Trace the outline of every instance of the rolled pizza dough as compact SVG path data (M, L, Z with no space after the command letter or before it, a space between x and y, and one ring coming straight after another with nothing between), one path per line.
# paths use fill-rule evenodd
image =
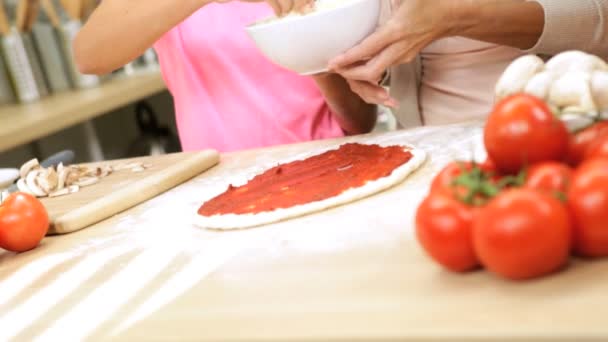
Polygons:
M322 200L286 208L282 208L258 213L238 214L225 214L209 216L204 216L196 213L194 219L195 226L202 228L216 230L227 230L251 228L299 217L323 211L327 209L350 203L373 195L399 184L420 167L426 161L426 153L422 150L411 146L399 145L412 154L412 158L404 164L395 169L389 176L370 181L359 187L349 189L336 196ZM284 164L299 160L303 160L339 147L327 148L321 151L310 153L281 162L280 164ZM383 146L396 146L394 144ZM264 173L267 169L259 173ZM251 176L250 179L258 175Z

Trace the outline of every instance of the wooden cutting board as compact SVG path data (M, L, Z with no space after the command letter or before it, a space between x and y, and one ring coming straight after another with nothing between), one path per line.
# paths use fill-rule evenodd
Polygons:
M142 163L147 166L144 171L134 172L130 169L116 171L91 186L82 187L79 192L60 197L41 199L49 212L51 223L49 234L64 234L79 230L101 221L154 197L196 176L217 164L219 160L219 154L211 149L202 152L169 154L161 156L136 158L95 163L89 165L124 165L130 163Z

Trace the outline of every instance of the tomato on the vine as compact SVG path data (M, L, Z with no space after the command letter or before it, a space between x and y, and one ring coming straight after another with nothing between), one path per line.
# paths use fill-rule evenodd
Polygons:
M49 227L49 218L46 210L43 204L34 196L24 193L14 193L7 198L0 206L0 248L15 252L22 252L30 250L36 247L46 234Z
M568 195L568 206L573 220L574 232L574 248L578 255L593 257L608 256L608 159L595 159L584 162L574 173Z
M478 261L473 249L471 233L471 228L475 209L444 193L439 192L430 194L419 206L416 215L416 237L429 256L445 268L457 272L462 272L474 269L478 266Z
M498 192L498 185L501 178L494 166L489 160L479 164L474 162L468 161L453 162L444 167L441 172L436 175L431 185L431 193L442 193L454 198L468 205L475 206L481 205Z
M494 165L491 161L487 160L485 162L478 164L471 161L456 161L448 164L435 176L431 184L431 192L441 191L447 188L454 188L458 185L454 183L456 179L464 173L472 171L475 166L492 178L497 179L497 171Z
M566 264L571 247L572 230L567 209L558 200L547 194L539 191L523 188L505 190L498 195L477 213L473 225L473 241L474 249L482 265L491 271L505 278L516 280L526 279L541 276L554 272Z
M548 161L550 162L543 162L532 165L526 172L525 186L534 189L544 191L553 195L558 195L558 197L565 197L567 191L572 177L573 171L568 165L558 162Z
M608 134L608 121L601 121L571 136L567 153L566 160L571 166L577 166L585 159L587 151L590 145L600 137Z
M543 161L562 160L568 150L569 134L564 124L556 117L542 100L527 94L516 94L501 100L495 107L488 119L484 131L484 142L489 158L495 162L498 169L506 173L517 173L525 166Z
M604 158L608 159L608 134L605 134L598 137L593 141L589 145L585 153L584 159L586 160L600 158Z

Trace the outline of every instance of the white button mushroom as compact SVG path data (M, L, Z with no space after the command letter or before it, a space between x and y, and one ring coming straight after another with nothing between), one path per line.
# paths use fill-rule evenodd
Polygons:
M542 59L535 55L527 55L518 58L511 63L504 72L496 84L495 91L496 99L499 100L505 97L519 92L523 92L529 80L544 68L544 63Z
M580 51L567 51L556 55L547 62L545 68L548 70L563 73L572 71L589 72L596 70L608 70L608 65L603 60L596 56Z
M543 71L533 76L528 82L524 89L525 93L533 95L541 99L545 100L548 98L550 89L555 78L557 78L557 74L552 72L547 71Z
M521 92L533 95L544 100L551 109L560 116L570 129L576 129L585 127L597 119L598 115L608 119L608 64L599 57L580 51L568 51L555 56L545 63L535 55L521 57L512 62L510 66L506 69L496 85L495 92L497 100L516 93Z
M564 74L554 81L551 87L548 100L553 104L561 108L563 112L576 113L586 113L597 112L597 108L592 96L590 84L591 76L589 73L583 72L571 71Z
M591 81L591 89L593 97L597 106L599 111L608 111L608 71L595 71L592 76Z

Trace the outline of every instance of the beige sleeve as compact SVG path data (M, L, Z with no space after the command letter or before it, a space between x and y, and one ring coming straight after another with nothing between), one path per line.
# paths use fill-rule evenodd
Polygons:
M537 2L543 7L545 14L545 21L544 30L537 44L527 52L552 55L567 50L582 50L608 59L608 0L527 0Z

